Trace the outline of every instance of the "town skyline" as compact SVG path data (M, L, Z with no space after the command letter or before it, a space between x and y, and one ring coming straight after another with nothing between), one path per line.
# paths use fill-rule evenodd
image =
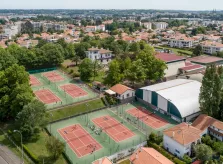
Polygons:
M70 0L62 1L55 0L55 1L50 0L48 1L38 0L40 1L35 1L31 3L27 0L23 0L19 1L11 0L6 1L0 0L1 4L0 9L147 9L168 10L184 10L195 11L212 10L214 9L219 10L223 10L223 8L218 7L222 5L223 5L223 2L220 0L207 1L197 0L196 1L190 0L183 1L179 3L177 0L164 1L164 0L149 1L143 0L133 1L129 1L125 0L121 1L115 0L107 2L101 0L91 1L90 0L74 1Z

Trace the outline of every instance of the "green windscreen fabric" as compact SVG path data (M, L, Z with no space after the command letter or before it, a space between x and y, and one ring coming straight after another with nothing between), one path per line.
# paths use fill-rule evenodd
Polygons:
M141 89L137 89L135 94L137 95L135 96L143 100L143 90Z
M168 112L173 115L179 118L183 118L182 117L178 109L175 105L168 101Z
M157 107L158 101L158 96L156 92L152 92L152 101L151 99L152 105L153 105Z

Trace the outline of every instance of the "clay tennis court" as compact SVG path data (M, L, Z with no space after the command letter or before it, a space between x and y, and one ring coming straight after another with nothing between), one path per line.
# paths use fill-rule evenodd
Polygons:
M110 116L108 115L91 120L99 127L103 129L102 130L110 136L114 141L119 142L120 142L129 138L133 137L135 134L118 121Z
M41 85L40 81L34 76L32 75L29 76L30 81L30 85L33 86L37 86Z
M83 129L81 125L77 124L76 124L58 130L58 131L63 138L74 152L77 156L79 158L80 158L86 155L91 154L96 151L100 150L102 147L95 139L91 137L91 136L87 131Z
M43 77L44 76L49 80L52 82L54 82L63 81L64 79L61 75L56 72L45 72L47 73L43 73Z
M42 90L35 91L34 94L35 94L37 98L45 104L49 104L57 102L60 102L61 101L60 98L53 94L50 90L46 89L42 89Z
M85 96L89 93L86 92L81 88L73 84L66 84L61 86L60 87L60 88L72 97L74 98L77 97Z
M132 116L138 118L142 121L147 125L155 129L161 128L162 127L168 124L169 124L169 123L160 117L147 110L142 108L143 107L140 107L136 108L130 109L125 112L129 113Z

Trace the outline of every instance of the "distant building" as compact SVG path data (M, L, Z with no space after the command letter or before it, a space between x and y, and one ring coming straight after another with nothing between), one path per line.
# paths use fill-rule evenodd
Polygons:
M150 30L152 29L152 23L148 22L144 23L141 24L147 29Z
M193 145L195 145L199 143L201 143L202 131L197 128L190 125L186 123L182 123L180 124L175 126L171 128L164 131L163 134L163 145L166 150L170 152L174 155L181 158L186 154L186 155L190 156Z
M131 155L129 159L131 163L132 164L172 164L174 163L161 154L156 150L153 148L142 147L137 150Z
M101 64L106 65L112 60L113 56L112 51L104 49L100 48L102 49L91 47L93 48L89 48L87 52L86 50L86 53L87 57L93 61L98 60Z
M97 30L100 31L105 31L105 25L99 25L97 26L86 26L85 29L86 32L96 32Z
M153 22L156 28L156 29L163 30L167 28L168 24L169 23L163 22Z
M171 47L182 48L191 48L195 46L198 42L195 38L192 38L184 36L175 36L167 39L168 43L167 45Z
M201 45L204 53L208 54L212 54L223 51L223 44L218 42L204 41L206 42L202 42Z

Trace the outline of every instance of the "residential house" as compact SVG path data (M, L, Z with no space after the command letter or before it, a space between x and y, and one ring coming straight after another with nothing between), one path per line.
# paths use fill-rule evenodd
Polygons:
M180 158L184 158L183 157L185 154L190 156L192 151L192 147L198 143L201 143L202 132L201 130L186 123L182 123L180 124L175 126L169 129L163 131L163 145L166 150Z
M203 114L202 114L193 122L192 126L196 127L196 128L201 130L202 131L202 135L208 134L211 135L217 139L221 141L223 141L223 122L220 121L207 115Z
M101 64L106 65L112 60L113 56L112 51L101 48L101 49L93 47L91 48L89 48L87 52L86 50L86 53L87 57L93 61L98 60Z
M111 160L108 159L110 158L104 157L102 158L97 160L91 163L94 164L112 164Z
M161 154L156 150L153 148L143 147L138 149L130 156L130 158L129 159L131 163L132 164L172 164L174 163Z
M116 98L122 101L123 100L129 99L133 99L135 95L135 90L124 85L120 84L117 84L115 85L108 90L106 91L105 92L109 94L114 94Z

